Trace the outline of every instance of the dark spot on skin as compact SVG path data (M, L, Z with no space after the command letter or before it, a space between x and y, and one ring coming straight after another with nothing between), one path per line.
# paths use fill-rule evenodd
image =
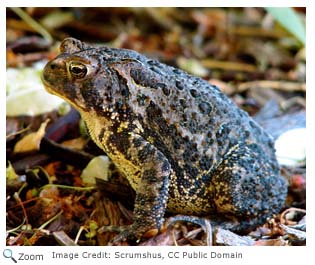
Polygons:
M198 155L197 144L192 142L186 142L185 147L185 152L183 154L184 160L187 161L194 161L191 159L195 159L191 157L195 154ZM197 157L196 161L198 159Z
M199 172L197 168L193 166L185 165L185 172L187 172L189 176L193 177L191 178L196 178ZM184 183L188 185L183 185L187 188L190 187L191 184L188 182Z
M51 70L55 70L57 67L57 65L53 62L49 64L49 66Z
M186 136L183 138L185 142L188 142L189 141L189 137L187 136Z
M252 128L256 128L256 124L252 121L249 122L249 123Z
M152 88L156 89L158 87L154 86L154 82L151 81L154 80L154 76L153 75L145 74L140 70L136 68L130 70L130 76L132 77L136 84L140 85L146 88Z
M248 138L250 135L250 131L246 130L244 132L246 138Z
M143 177L147 182L152 183L156 183L156 182L160 181L160 178L159 178L157 170L153 168L149 168L151 169L144 170L142 175L142 179Z
M213 162L212 158L211 158L207 156L203 156L200 160L199 163L200 169L203 170L208 171L211 167Z
M163 83L157 83L156 85L159 89L163 89L167 88L167 85Z
M202 81L198 78L194 78L194 80L192 84L193 86L198 87L199 87L200 84L201 86L201 82L199 81Z
M174 106L173 102L171 105L170 103L170 108L172 111L176 111L177 109L175 104Z
M172 71L176 74L182 74L182 72L177 68L173 68Z
M145 106L146 101L147 97L146 95L142 94L138 94L137 97L137 101L140 106Z
M120 93L123 98L127 100L128 98L129 100L130 91L129 93L129 88L127 84L127 80L125 78L121 78L118 74L117 77L118 75L119 87Z
M196 98L198 95L198 93L196 89L190 89L190 93L192 97Z
M158 67L152 66L154 67L150 67L150 71L151 70L156 73L160 75L164 75L163 74Z
M218 132L217 130L216 135L217 139L223 137L227 138L229 133L231 130L229 125L228 124L224 124L220 126Z
M212 145L214 143L214 139L213 138L209 138L208 141L209 145Z
M103 100L101 96L100 97L99 92L98 90L88 89L81 89L81 94L85 101L85 107L88 107L89 109L93 109L98 112L100 113L103 112L102 103L103 105ZM86 83L83 83L82 87L93 87L94 83L90 83L88 80Z
M122 107L123 109L124 103L122 101L118 100L119 101L115 102L115 110L119 111Z
M194 186L189 188L188 196L191 196L193 198L200 197L204 196L204 187L206 186L204 182L201 180L195 180Z
M180 81L176 80L175 84L177 89L182 90L184 89L184 86Z
M138 154L140 161L146 161L148 158L153 157L155 152L156 152L151 146L151 144L147 144L140 149Z
M221 90L215 85L210 85L211 89L212 89L216 92L222 93L221 92Z
M162 88L162 90L165 96L169 96L170 94L170 89L165 86Z
M185 112L182 116L182 120L183 122L187 122L188 120L187 114Z
M189 159L193 162L194 162L198 161L199 157L199 154L198 153L194 153L191 155L191 159Z
M155 197L153 196L148 196L148 194L138 193L137 192L136 202L138 206L141 206L136 210L138 210L137 215L142 214L141 211L143 211L144 208L146 204L153 204L155 200ZM144 215L144 212L143 213Z
M142 142L141 138L135 138L133 141L134 147L137 148L141 147L143 140Z
M163 163L161 170L164 172L168 172L170 169L170 165L168 161L166 159Z
M211 113L212 109L211 105L207 102L202 101L198 106L201 112L202 113L206 115L209 115Z
M127 97L128 99L129 95L129 89L122 89L121 92L121 94L123 97Z
M131 145L131 141L130 143L128 132L124 131L120 132L122 133L111 134L108 138L106 143L105 143L109 150L109 152L115 152L109 148L111 147L112 146L113 146L120 152L124 154L127 154L129 149ZM113 125L112 131L116 131L120 124L118 122ZM129 159L129 157L125 157L128 159Z
M231 148L235 146L235 144L236 146L238 142L237 139L232 138L232 139L229 140L229 148Z
M183 144L183 139L180 137L175 137L174 142L174 148L176 149L180 149L182 144Z
M180 99L179 102L180 104L183 108L184 109L188 107L187 103L184 99Z

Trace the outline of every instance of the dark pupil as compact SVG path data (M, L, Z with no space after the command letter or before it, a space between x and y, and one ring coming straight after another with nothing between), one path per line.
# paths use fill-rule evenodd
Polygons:
M81 78L85 76L87 72L87 68L83 65L71 65L70 69L72 74L77 77L81 77Z

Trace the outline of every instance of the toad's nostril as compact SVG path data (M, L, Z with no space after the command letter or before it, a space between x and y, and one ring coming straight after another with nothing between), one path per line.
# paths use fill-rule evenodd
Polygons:
M49 65L51 69L51 70L55 70L57 68L57 64L55 62L51 62L53 63L49 63L51 64Z

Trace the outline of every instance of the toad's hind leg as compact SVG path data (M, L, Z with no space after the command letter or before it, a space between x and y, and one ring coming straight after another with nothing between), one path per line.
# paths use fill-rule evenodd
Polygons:
M277 164L273 161L255 144L249 145L237 145L226 155L213 172L210 187L210 200L215 203L216 213L215 219L219 220L223 228L229 229L236 232L244 232L252 230L259 225L264 223L267 218L280 211L284 204L287 192L287 183L279 174L279 170Z

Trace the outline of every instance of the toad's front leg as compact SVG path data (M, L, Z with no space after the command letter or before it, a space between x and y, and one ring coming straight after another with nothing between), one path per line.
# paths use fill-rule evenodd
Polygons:
M161 152L153 145L138 135L133 133L129 133L128 141L129 147L126 151L125 158L134 165L140 169L139 176L135 176L125 168L124 172L131 185L136 191L136 196L134 208L134 220L133 224L129 226L113 240L115 242L127 239L140 239L147 231L156 230L157 233L163 223L163 218L167 204L169 177L171 170L169 162L162 152Z

